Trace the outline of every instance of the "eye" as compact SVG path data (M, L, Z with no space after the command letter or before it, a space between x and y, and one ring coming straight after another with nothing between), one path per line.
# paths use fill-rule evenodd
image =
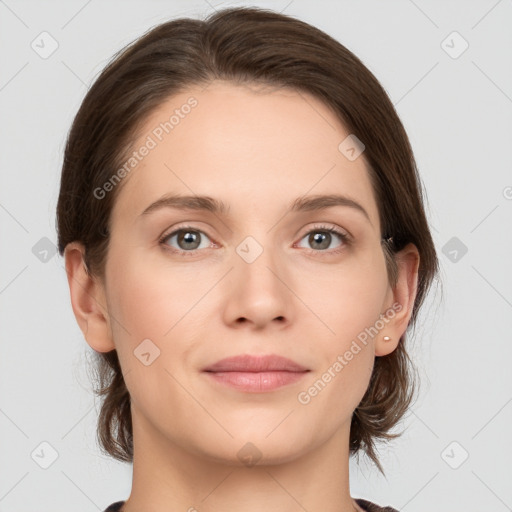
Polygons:
M331 226L317 226L306 233L306 235L301 239L304 240L307 236L307 243L311 244L313 252L325 252L331 244L334 235L340 239L343 243L339 248L332 250L326 252L333 253L340 253L349 242L349 235Z
M209 239L209 237L202 231L188 226L184 226L168 234L166 234L158 241L165 246L170 246L170 243L173 239L178 246L170 249L185 255L184 253L192 253L196 250L211 247L211 244L206 243L202 244L204 242L204 238Z
M169 250L183 256L193 256L200 249L212 247L212 243L208 243L209 237L202 231L189 226L183 226L161 237L159 243L163 245ZM343 251L350 242L350 236L338 229L332 226L321 225L314 228L309 231L300 239L303 240L307 237L307 241L313 248L308 250L316 253L323 252L330 254L334 254ZM340 247L328 250L333 240L333 235L343 242ZM301 247L299 244L295 246Z

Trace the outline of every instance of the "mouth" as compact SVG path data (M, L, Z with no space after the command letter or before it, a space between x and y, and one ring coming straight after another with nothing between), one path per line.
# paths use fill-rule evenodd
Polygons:
M296 382L304 377L310 370L296 362L278 355L254 356L246 354L221 360L203 369L206 375L218 383L245 392L256 393L267 392Z

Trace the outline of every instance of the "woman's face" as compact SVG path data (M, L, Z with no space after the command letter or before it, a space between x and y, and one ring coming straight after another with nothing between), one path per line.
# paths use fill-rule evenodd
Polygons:
M147 119L133 148L135 160L130 161L111 216L112 235L106 266L105 297L108 307L108 325L130 394L134 425L161 441L209 459L244 463L251 458L269 462L291 460L336 436L347 441L352 414L367 389L374 362L376 340L367 332L394 303L387 277L376 201L362 155L356 158L359 147L345 140L349 135L328 107L311 96L287 90L271 92L215 81L207 87L192 88L168 100ZM204 370L220 360L240 355L288 357L307 372L208 372ZM309 202L314 198L337 195L354 202L341 201ZM161 199L186 197L171 203ZM333 228L348 238L325 230ZM209 208L222 203L224 210Z

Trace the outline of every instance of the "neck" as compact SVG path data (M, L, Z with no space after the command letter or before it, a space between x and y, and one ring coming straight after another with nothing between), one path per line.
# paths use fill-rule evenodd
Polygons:
M278 461L262 458L255 466L243 465L235 455L232 460L215 459L215 454L196 453L183 447L183 443L176 443L164 437L147 422L132 408L134 450L132 491L122 510L124 512L169 512L174 511L201 512L211 510L234 512L243 508L244 512L258 512L264 511L295 512L299 510L321 510L325 512L352 512L361 510L350 496L349 483L349 424L345 425L323 444L298 454L285 461Z

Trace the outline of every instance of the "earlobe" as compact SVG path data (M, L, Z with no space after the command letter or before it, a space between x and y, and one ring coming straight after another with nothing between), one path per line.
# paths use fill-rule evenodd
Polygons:
M396 286L390 291L391 303L386 304L387 308L385 314L389 320L385 328L379 334L375 343L375 356L381 356L388 355L396 349L399 343L401 336L405 333L411 317L417 292L418 278L418 272L420 257L417 247L410 242L408 245L395 255L398 268L398 278Z
M83 258L84 250L84 245L75 241L66 246L64 257L72 307L77 322L88 344L97 352L107 352L115 349L110 328L104 290L102 284L87 272Z

